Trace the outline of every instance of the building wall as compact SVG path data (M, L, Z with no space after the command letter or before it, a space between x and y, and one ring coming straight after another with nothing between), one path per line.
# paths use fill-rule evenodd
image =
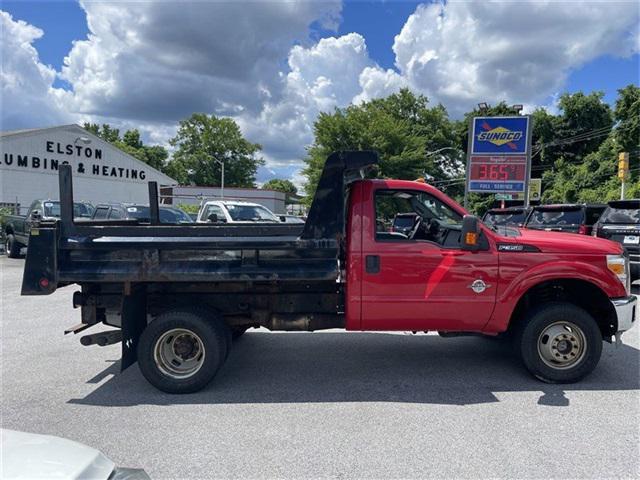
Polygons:
M59 199L57 166L67 161L72 167L73 175L74 198L78 201L88 201L94 204L100 202L129 202L148 203L148 181L157 181L159 185L167 185L176 184L174 180L113 146L76 125L66 126L15 133L7 132L0 135L0 203L19 203L24 210L33 200L42 198Z
M224 187L224 199L251 202L263 205L273 212L279 214L285 214L285 194L281 192L269 190L242 188L230 188ZM162 189L161 195L162 195L161 201L175 205L181 204L196 205L200 205L202 198L210 200L220 200L221 188L213 187L181 186L174 186L174 187Z

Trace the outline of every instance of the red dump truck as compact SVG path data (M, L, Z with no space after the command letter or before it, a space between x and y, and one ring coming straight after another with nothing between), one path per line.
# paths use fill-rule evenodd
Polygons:
M72 303L81 309L81 323L67 331L77 333L101 323L118 329L81 336L83 345L122 343L122 369L137 361L145 378L160 390L176 393L194 392L208 385L225 360L234 340L251 327L265 327L271 330L315 330L338 328L354 331L439 331L443 336L462 335L500 336L512 340L526 368L536 377L546 382L576 382L593 370L599 361L603 340L617 339L634 325L636 298L630 294L629 260L622 246L609 240L508 227L489 228L450 198L425 183L396 180L366 179L368 169L378 161L374 152L336 152L327 159L306 223L265 225L163 224L159 221L156 184L150 183L150 219L113 222L74 222L71 171L65 166L60 167L61 219L32 226L22 288L22 295L47 295L64 286L79 284ZM398 214L415 214L414 226L406 232L393 231L392 224Z

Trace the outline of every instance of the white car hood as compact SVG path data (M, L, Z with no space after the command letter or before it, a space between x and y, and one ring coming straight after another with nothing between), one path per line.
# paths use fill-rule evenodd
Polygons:
M73 441L53 436L35 434L1 429L1 441L2 469L0 476L3 480L24 479L94 479L107 480L114 470L115 464L99 451L95 449Z

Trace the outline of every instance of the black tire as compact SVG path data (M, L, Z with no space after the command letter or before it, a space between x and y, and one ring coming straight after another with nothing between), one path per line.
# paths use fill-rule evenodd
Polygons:
M595 320L584 310L572 304L558 302L546 304L532 311L521 324L515 335L516 348L529 372L537 378L548 383L573 383L579 381L594 370L598 363L602 352L602 334Z
M138 361L143 376L154 386L160 390L169 393L191 393L201 390L211 381L225 360L227 355L228 329L218 316L207 311L192 309L179 309L166 312L159 316L146 327L141 336L137 351ZM177 374L173 374L167 370L167 361L163 362L158 351L164 343L158 343L167 335L168 342L173 339L170 332L176 329L189 332L186 338L199 340L197 351L204 350L200 363L199 369L185 378L179 378Z
M231 329L232 339L234 341L240 338L246 332L248 328L246 327L237 327Z
M21 245L16 241L14 234L7 234L6 241L6 250L8 258L20 258Z

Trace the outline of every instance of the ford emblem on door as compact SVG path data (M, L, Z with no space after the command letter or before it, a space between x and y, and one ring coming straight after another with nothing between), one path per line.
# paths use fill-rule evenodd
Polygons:
M489 285L485 284L483 280L479 279L476 279L472 284L468 285L468 288L470 288L476 293L482 293L485 289L490 287L492 285Z

